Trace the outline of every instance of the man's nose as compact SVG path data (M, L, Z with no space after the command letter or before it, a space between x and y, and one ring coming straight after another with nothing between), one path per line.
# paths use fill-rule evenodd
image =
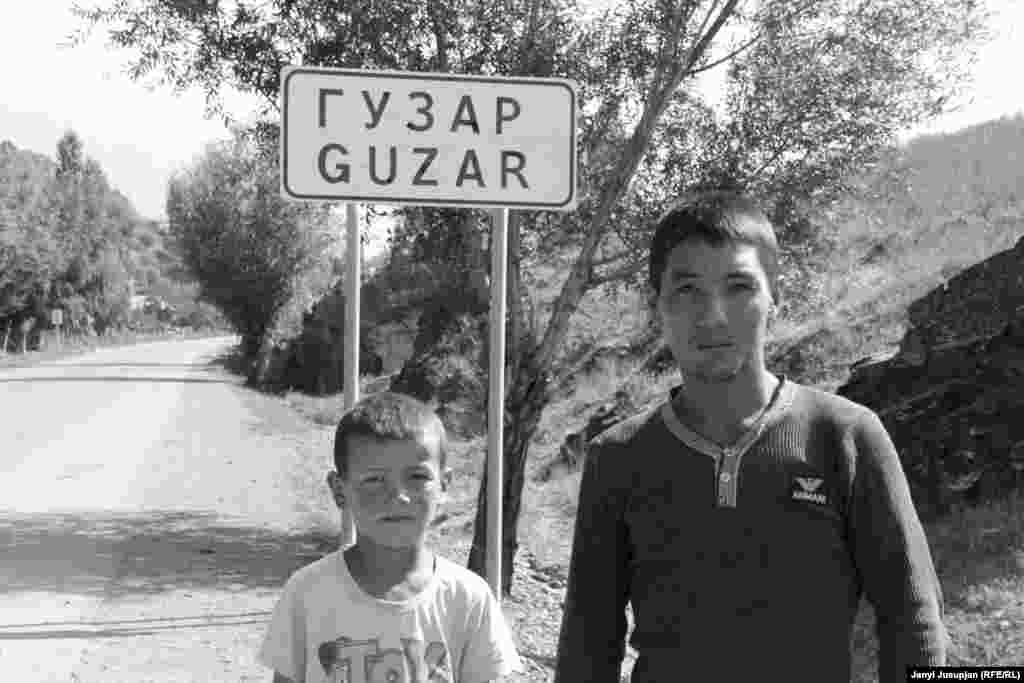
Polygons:
M716 295L708 295L702 298L701 304L698 309L699 322L705 325L709 325L726 321L725 304L723 299Z

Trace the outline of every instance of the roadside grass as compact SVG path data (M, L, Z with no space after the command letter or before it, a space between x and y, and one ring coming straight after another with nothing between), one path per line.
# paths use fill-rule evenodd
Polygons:
M177 333L145 333L117 332L101 337L64 337L59 346L49 338L41 349L29 351L23 354L11 352L0 353L0 369L27 367L42 363L74 357L105 348L121 347L150 342L189 339L197 339L233 335L231 331L217 330L194 331L190 330Z
M953 643L950 665L988 665L1024 663L1024 558L1024 492L1018 491L1004 500L977 507L963 506L957 508L946 518L927 526L947 605L947 622Z

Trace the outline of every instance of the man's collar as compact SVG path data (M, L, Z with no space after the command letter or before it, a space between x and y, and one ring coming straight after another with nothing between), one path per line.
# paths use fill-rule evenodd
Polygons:
M743 443L748 437L756 438L755 434L760 433L763 429L772 424L785 414L791 404L797 386L783 374L779 374L777 384L766 408L760 417L747 433L739 438L735 444ZM696 447L700 450L706 450L714 444L697 432L682 422L678 417L673 406L675 399L685 387L681 384L669 389L669 400L663 405L661 410L663 419L672 432L679 438L692 447Z

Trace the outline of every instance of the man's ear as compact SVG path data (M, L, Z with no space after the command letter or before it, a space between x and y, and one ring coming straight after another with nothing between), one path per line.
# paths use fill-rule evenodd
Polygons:
M343 482L342 478L337 472L333 470L327 473L326 481L331 491L333 499L339 508L345 508L345 497L343 489Z

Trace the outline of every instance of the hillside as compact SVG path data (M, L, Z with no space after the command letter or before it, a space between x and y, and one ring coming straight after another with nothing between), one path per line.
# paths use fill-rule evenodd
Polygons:
M1010 247L1024 234L1024 180L1016 160L1024 158L1024 115L977 125L952 134L914 139L866 182L874 196L866 201L849 202L830 213L833 223L822 227L832 242L831 257L820 265L823 291L830 306L800 326L780 324L773 346L773 361L790 375L831 390L847 379L849 365L869 355L894 351L906 330L908 306L915 300L964 269Z

